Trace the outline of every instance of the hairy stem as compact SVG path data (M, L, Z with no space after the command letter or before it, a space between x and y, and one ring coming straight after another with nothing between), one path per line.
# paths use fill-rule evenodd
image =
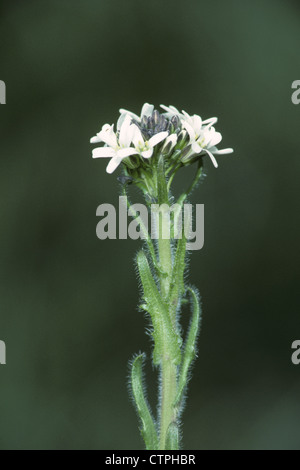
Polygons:
M177 390L177 366L170 350L169 350L167 341L165 341L163 347L163 354L161 364L161 381L160 426L160 450L164 450L167 448L168 434L168 430L173 423L176 423L176 410L174 406ZM170 213L166 206L166 211L163 207L158 214L158 248L159 260L162 271L160 278L160 284L162 297L165 301L169 294L173 268L172 257L170 229ZM169 193L163 167L162 160L159 165L158 176L158 203L164 205L169 203ZM173 442L174 450L178 449L178 443ZM170 323L170 328L176 328L176 325ZM169 314L171 313L168 305Z
M142 363L144 359L144 355L137 356L132 363L131 372L131 383L136 406L141 424L141 430L147 449L158 450L179 450L179 421L182 411L189 370L195 356L195 348L199 327L200 309L197 292L193 289L186 286L184 280L184 275L186 264L186 237L183 229L181 238L175 235L179 214L186 199L198 182L203 171L200 163L195 177L187 192L183 193L177 202L179 209L174 215L174 221L172 226L170 208L170 180L167 179L164 166L164 158L160 155L157 164L153 169L153 177L151 185L154 199L158 202L154 220L157 232L157 251L155 249L150 236L140 217L133 209L128 201L129 212L134 217L141 228L148 246L148 257L143 249L137 254L137 264L143 289L143 303L142 308L150 315L153 329L151 333L154 341L153 364L160 367L160 382L159 421L155 421L152 417L151 411L147 401L142 379ZM182 303L182 299L188 288L190 292L193 309L193 314L188 334L184 346L177 321L178 311ZM172 251L174 243L174 257ZM152 269L155 268L155 276Z
M161 384L162 388L161 401L161 415L160 438L160 450L166 450L167 436L168 430L171 425L176 422L176 410L173 404L176 398L177 380L177 366L171 362L169 356L164 356L161 368ZM170 450L178 450L178 442L174 449L167 449Z
M161 365L161 399L160 422L160 450L166 450L167 433L170 425L176 421L176 411L173 405L175 402L177 390L177 366L174 362L171 351L169 351L167 342L165 342L163 349L163 355ZM160 262L165 273L165 277L161 277L161 291L163 296L168 295L172 270L172 266L170 240L160 240L159 249Z

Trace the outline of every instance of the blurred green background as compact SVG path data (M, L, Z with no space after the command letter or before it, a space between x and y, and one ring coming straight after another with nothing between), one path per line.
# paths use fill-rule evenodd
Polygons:
M121 106L139 113L143 102L171 104L204 117L218 116L224 147L235 147L234 155L220 157L217 171L206 158L206 181L193 193L192 202L205 203L205 247L192 255L189 280L201 290L204 313L198 360L195 364L184 417L183 442L185 449L300 449L300 368L291 363L291 343L300 338L299 301L299 237L300 107L291 103L291 83L300 78L300 10L298 1L189 0L185 2L132 0L13 0L0 3L0 78L7 84L7 105L0 107L0 273L0 337L7 345L7 366L0 366L0 449L142 449L135 412L127 394L128 360L138 351L150 352L150 342L144 331L145 320L137 308L139 293L133 260L141 242L129 241L101 241L96 238L96 208L101 202L118 203L119 186L115 176L105 174L106 161L92 160L89 139L107 122L115 122ZM150 402L155 408L157 377L150 364L146 372ZM183 170L177 189L185 188L192 174Z

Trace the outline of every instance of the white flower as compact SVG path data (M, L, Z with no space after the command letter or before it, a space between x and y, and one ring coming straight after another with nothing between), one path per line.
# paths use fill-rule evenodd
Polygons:
M90 142L91 144L98 143L102 142L102 140L100 136L101 130L100 132L95 135L97 136L92 137L90 140ZM102 130L107 126L108 126L110 125L106 124L102 126Z
M140 116L139 116L132 112L122 108L118 111L122 114L120 115L117 125L117 129L119 129L122 124L124 120L124 116L129 115L130 115L132 119L136 120L139 124L140 123L143 116L150 117L152 114L154 110L154 105L148 104L150 103L145 103L142 108Z
M229 148L228 149L218 150L216 146L221 142L222 138L221 133L217 132L213 126L217 120L217 118L211 118L203 122L199 115L190 116L183 111L184 117L185 118L182 122L182 126L186 129L188 133L190 138L190 142L192 149L194 153L199 154L204 151L209 155L215 167L217 168L218 164L214 156L215 155L228 154L233 152L233 149Z
M202 125L207 125L205 124L211 125L215 124L218 120L217 118L211 118L204 121L202 121L201 117L196 115L192 116L191 116L183 110L181 114L177 108L171 105L170 106L160 105L160 107L166 111L165 115L170 118L171 118L175 116L179 117L181 121L186 121L192 124L193 126L193 122L196 118L197 121L201 120Z
M187 113L184 111L182 111L183 115L183 117L182 121L189 123L195 130L195 132L199 131L203 126L207 126L209 127L217 123L218 119L219 118L214 117L203 121L200 116L196 115L191 116Z
M180 119L184 117L182 113L180 113L178 109L175 107L171 105L170 106L166 106L162 104L159 106L167 112L163 113L167 116L166 117L172 118L174 115L179 117Z
M120 164L124 158L138 153L135 148L131 147L131 145L134 133L134 127L131 123L131 116L126 115L120 129L119 137L114 131L114 126L112 125L105 124L102 129L91 141L96 142L103 142L107 145L103 147L93 149L93 158L111 158L111 159L107 167L107 172L112 173Z
M155 147L162 142L161 152L167 162L178 157L185 165L194 162L193 156L207 153L211 159L215 167L219 167L215 155L230 154L234 150L230 148L219 150L217 147L223 136L213 127L218 120L214 117L203 121L199 115L190 115L184 111L180 112L176 107L161 105L164 112L160 114L150 103L145 103L142 108L140 116L124 109L120 109L121 114L118 120L115 133L113 125L105 124L100 132L91 138L91 143L103 142L105 146L93 149L93 158L111 158L106 171L111 174L126 157L134 155L147 159L152 157ZM124 162L131 166L129 160ZM179 150L174 153L175 147Z
M134 133L132 141L135 147L137 153L141 155L144 158L149 158L153 155L154 147L165 139L168 135L168 131L158 133L151 137L148 141L144 139L142 134L139 128L135 125L133 125L134 129Z

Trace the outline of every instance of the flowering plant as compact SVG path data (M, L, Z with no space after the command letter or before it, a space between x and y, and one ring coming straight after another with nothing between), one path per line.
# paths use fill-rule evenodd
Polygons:
M135 356L131 363L130 381L132 393L140 422L140 429L147 449L156 450L177 450L180 445L180 424L191 366L196 354L196 345L199 329L201 312L198 291L186 282L187 234L178 223L180 211L188 197L199 181L203 173L203 157L208 156L215 167L219 167L215 156L233 153L231 148L221 150L217 148L222 139L221 134L214 129L218 118L203 120L197 115L191 116L184 111L180 112L174 107L161 105L162 114L152 105L145 103L142 108L140 116L121 108L115 131L114 125L105 124L100 132L90 140L92 144L104 144L93 150L93 158L110 158L106 171L111 174L122 164L122 174L119 178L122 188L122 192L127 198L127 190L130 184L137 186L142 192L148 207L154 202L158 204L155 222L156 237L154 242L139 214L127 199L130 213L135 219L143 234L146 247L137 253L136 262L142 287L142 303L141 308L151 319L151 333L154 344L152 359L155 367L159 368L160 382L158 417L154 418L147 400L142 371L145 355L141 354ZM179 169L195 163L197 167L196 174L190 186L176 201L176 210L170 211L170 204L174 199L171 193L171 184ZM189 329L185 339L182 338L182 332L179 321L183 303L190 303L192 312Z

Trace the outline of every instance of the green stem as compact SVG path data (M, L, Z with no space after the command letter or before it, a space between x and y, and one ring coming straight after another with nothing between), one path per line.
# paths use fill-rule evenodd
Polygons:
M176 411L173 405L175 402L177 391L177 365L174 363L172 355L168 348L166 341L163 348L163 355L161 365L161 395L160 426L160 450L166 450L167 435L169 427L172 423L176 423ZM172 264L170 240L163 240L159 238L159 242L158 246L159 250L160 262L162 269L166 274L161 276L160 280L162 296L165 297L168 295L170 287L170 282L172 271ZM175 327L175 325L170 324L170 327Z
M177 386L177 367L170 359L166 353L162 361L161 370L161 384L162 388L161 397L161 410L160 443L159 450L166 450L167 438L168 430L171 425L176 422L176 409L173 404L175 403ZM178 441L173 449L167 449L170 450L178 450Z
M159 263L161 267L160 282L162 297L167 298L169 292L172 270L172 260L170 222L169 197L169 193L164 168L164 161L163 157L160 157L156 174L155 174L157 198L159 206L159 210L156 217L158 234L158 247Z
M176 410L174 406L177 392L177 366L168 347L168 343L165 341L163 347L163 354L161 364L161 398L160 421L160 450L164 450L167 448L168 434L168 430L173 423L176 423ZM169 294L173 267L170 234L170 212L162 210L158 214L158 248L159 260L162 271L160 278L161 295L165 301ZM163 159L160 159L158 167L157 182L157 189L159 205L169 203L169 194L167 182L164 171ZM163 238L163 234L169 234L169 238ZM176 328L176 325L170 324L170 328ZM178 444L173 443L176 451ZM168 305L169 315L171 310Z
M158 242L159 264L161 269L160 280L161 292L163 298L167 298L169 293L171 276L172 272L172 260L171 247L170 240L166 239L162 239L160 232ZM160 227L163 227L164 223L169 223L169 221L164 220L164 216L162 214Z

